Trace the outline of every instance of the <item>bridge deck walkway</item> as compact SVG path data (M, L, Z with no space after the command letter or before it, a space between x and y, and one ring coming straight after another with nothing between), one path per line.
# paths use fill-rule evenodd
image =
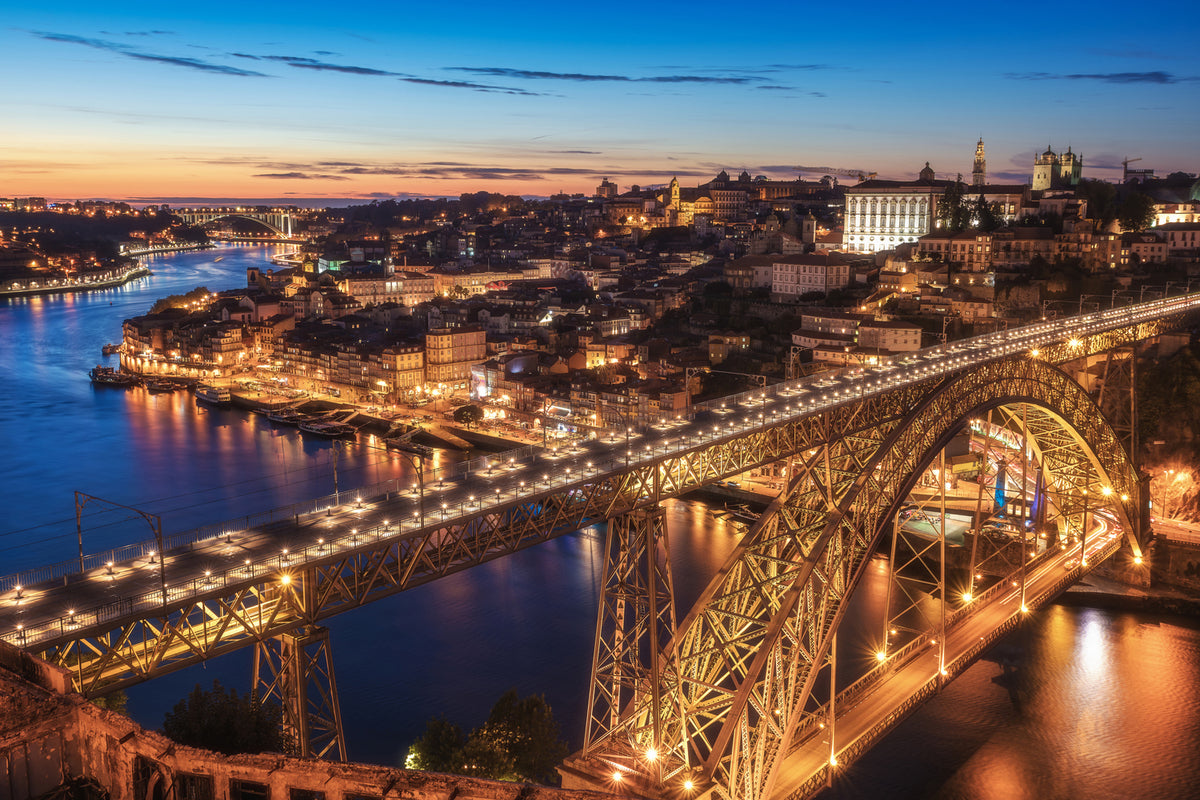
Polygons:
M834 735L839 770L843 770L857 756L899 723L918 703L975 661L988 647L1022 617L1020 588L1009 587L969 613L947 632L944 677L939 674L939 649L934 636L924 645L913 650L899 663L884 664L877 668L885 675L845 708L837 708ZM1088 568L1078 564L1079 547L1054 553L1033 568L1026 577L1026 602L1030 610L1050 600L1060 591L1065 577L1077 578L1120 546L1121 530L1101 524L1095 535L1088 536ZM793 800L808 798L824 787L830 754L829 729L812 726L793 746L781 765L773 796Z
M728 442L868 397L931 381L985 362L1031 353L1030 348L1057 346L1064 351L1055 359L1066 359L1086 337L1118 329L1130 330L1150 320L1177 316L1200 306L1200 293L1064 320L1037 323L1027 327L926 349L877 368L837 371L719 400L707 406L707 419L702 418L700 406L680 422L639 428L631 453L623 435L594 440L557 459L541 451L487 479L475 474L426 489L427 522L437 523L465 520L551 492L572 494L594 480L623 475L666 458ZM425 532L411 521L417 498L392 496L370 503L362 513L341 508L333 516L314 515L284 523L249 529L234 535L234 552L221 540L194 543L171 553L167 566L169 602L177 605L190 595L216 594L291 564L281 551L292 542L308 561L326 558L315 539L328 531L326 548L354 549L350 528L369 529L374 537L420 538ZM146 558L132 558L114 566L111 576L104 567L56 581L18 588L17 576L0 577L0 637L25 647L73 638L65 629L110 622L118 615L118 607L145 609L150 619L161 602L156 572L146 569ZM234 556L251 559L251 568L240 575ZM71 611L90 609L91 619L72 619ZM407 522L382 531L383 518ZM705 481L727 476L713 473ZM481 499L468 500L472 491Z

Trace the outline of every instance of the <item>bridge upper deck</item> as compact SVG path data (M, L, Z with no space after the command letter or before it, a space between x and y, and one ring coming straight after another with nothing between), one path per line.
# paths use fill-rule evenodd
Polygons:
M230 525L205 538L182 536L180 545L156 556L153 541L123 549L119 558L92 560L100 566L73 576L68 568L0 578L0 636L17 645L43 650L138 619L152 618L256 587L259 613L271 603L268 590L284 575L305 568L328 568L387 549L397 566L388 586L346 589L347 599L304 611L310 621L574 529L583 521L623 510L614 499L624 477L691 453L748 439L753 435L840 407L942 378L999 359L1031 356L1058 363L1158 334L1200 306L1200 292L1064 319L1048 321L924 349L876 366L845 368L694 406L689 413L628 432L577 443L556 453L536 447L482 460L417 492L387 491L358 503L313 503L312 512L253 527ZM745 465L714 466L687 485L687 489L742 471ZM524 525L522 532L508 539L496 533L504 525ZM682 483L655 493L655 499L680 493ZM254 625L240 619L249 636ZM377 563L356 569L379 571ZM166 581L158 571L165 562Z

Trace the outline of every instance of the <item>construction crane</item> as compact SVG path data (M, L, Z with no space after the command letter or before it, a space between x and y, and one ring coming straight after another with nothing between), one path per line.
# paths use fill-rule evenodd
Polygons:
M1122 182L1127 182L1129 175L1129 164L1144 160L1140 157L1131 159L1127 157L1122 161L1123 169L1123 173Z
M814 167L808 166L799 166L795 168L797 172L812 172L824 174L839 175L852 177L856 177L860 182L873 179L877 176L878 172L853 169L846 169L821 166Z

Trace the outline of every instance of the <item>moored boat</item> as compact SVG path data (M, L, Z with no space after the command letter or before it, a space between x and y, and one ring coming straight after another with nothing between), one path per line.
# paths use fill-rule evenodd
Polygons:
M384 443L387 448L393 450L398 450L429 458L434 455L434 451L431 447L413 442L411 440L403 438L384 438Z
M357 434L357 429L350 425L332 421L309 420L298 424L301 431L328 438L335 438Z
M267 412L266 416L271 422L284 425L297 426L301 423L312 419L308 416L293 408L285 408L274 411Z
M226 387L214 386L206 384L197 384L195 388L195 396L197 400L216 406L228 406L231 402L231 395L230 390Z
M127 387L137 385L138 377L131 373L122 372L118 369L98 365L88 372L92 384L107 386Z
M181 388L179 384L171 380L163 378L156 378L152 379L146 379L145 384L148 391L152 393L169 393Z

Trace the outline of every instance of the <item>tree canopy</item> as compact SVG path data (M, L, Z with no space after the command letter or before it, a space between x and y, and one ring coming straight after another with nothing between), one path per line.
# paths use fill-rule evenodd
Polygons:
M1096 179L1082 179L1076 189L1077 196L1087 201L1087 213L1089 218L1096 220L1098 229L1105 232L1117 217L1118 208L1116 187L1111 183Z
M260 703L249 695L241 696L233 689L226 689L214 679L212 691L204 691L198 683L191 693L177 704L164 718L163 731L168 737L179 743L227 754L271 752L288 753L295 748L285 739L281 730L281 711L278 706Z
M948 186L938 202L937 209L937 217L943 228L951 232L956 232L964 230L970 225L971 209L966 197L965 187L961 179Z
M1117 219L1123 232L1140 232L1153 225L1155 217L1153 200L1146 195L1139 192L1130 192L1119 205L1117 213Z
M458 726L441 717L428 720L425 733L409 748L405 766L411 768L454 773L499 780L556 783L555 768L569 753L550 707L540 694L520 698L513 688L497 701L486 722L465 736Z
M454 421L469 428L478 424L484 417L483 409L479 405L473 404L467 404L457 408L453 413L453 417Z
M158 299L150 309L149 314L154 314L174 308L183 308L194 302L206 298L210 293L206 287L200 286L184 294L177 294Z

